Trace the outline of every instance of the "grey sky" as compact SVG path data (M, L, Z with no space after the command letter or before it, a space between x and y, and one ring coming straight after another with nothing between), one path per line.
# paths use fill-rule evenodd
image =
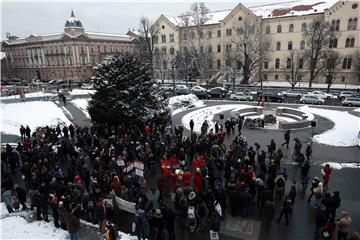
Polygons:
M82 22L86 31L92 31L110 33L126 33L129 28L138 29L139 20L142 15L147 16L151 19L156 20L162 13L173 16L177 15L188 10L192 1L175 2L170 0L166 2L136 1L129 2L111 1L98 2L94 1L90 2L68 1L62 2L58 1L52 2L46 2L12 1L6 0L2 2L1 15L1 29L2 33L1 38L5 40L5 33L9 32L14 35L21 37L28 36L33 33L38 35L52 33L62 32L65 24L65 20L70 17L71 8L73 8L75 14ZM229 9L233 8L239 1L227 1L217 2L213 1L211 2L205 2L210 11ZM266 3L279 2L274 0L248 1L240 1L247 6L261 5Z

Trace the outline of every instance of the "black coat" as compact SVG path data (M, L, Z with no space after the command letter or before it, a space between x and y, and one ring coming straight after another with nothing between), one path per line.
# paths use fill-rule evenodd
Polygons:
M22 187L18 186L15 190L17 194L17 196L20 202L26 202L26 192Z

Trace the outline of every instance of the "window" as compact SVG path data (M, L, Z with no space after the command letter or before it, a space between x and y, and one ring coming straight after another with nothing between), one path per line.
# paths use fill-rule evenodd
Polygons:
M270 34L270 26L266 26L265 32L267 33L265 34Z
M348 38L346 40L345 46L346 48L353 47L354 47L355 43L355 38L350 38L352 39Z
M276 73L275 77L275 80L278 80L278 75Z
M293 41L289 41L288 44L288 50L292 50L293 43L291 42Z
M186 47L184 47L184 52L187 53L188 52L188 48Z
M200 53L203 54L203 46L200 46Z
M217 37L221 37L221 32L222 31L218 30L217 35Z
M357 2L356 4L355 2L352 6L352 9L356 9L358 6Z
M278 69L280 68L280 61L281 60L277 59L275 61L275 68Z
M212 53L212 46L209 46L208 49L208 53Z
M208 38L212 38L212 32L210 30L208 33Z
M338 40L336 39L330 39L329 42L329 48L337 48Z
M267 81L266 80L268 79L267 74L264 74L263 76L263 80Z
M286 67L287 69L291 68L291 60L289 57L287 60Z
M194 39L196 38L195 33L196 32L191 32L191 38Z
M290 81L290 75L286 75L286 80L289 81Z
M231 61L228 59L227 58L225 64L227 67L231 66Z
M264 62L264 68L267 69L268 69L269 63L268 59L267 61L266 59Z
M226 52L231 52L231 44L226 44Z
M294 26L295 25L291 24L289 26L289 32L294 32Z
M340 27L340 20L336 20L335 31L339 31Z
M344 58L343 61L342 68L345 69L351 69L352 59L353 58Z
M276 45L276 50L279 50L277 51L281 50L281 42L277 42Z
M157 48L156 47L154 51L155 55L158 55L159 53L159 49ZM122 51L123 53L123 48Z
M200 39L203 39L203 32L201 31L200 30L199 35Z
M217 68L220 69L221 67L221 60L217 60Z
M170 54L173 55L174 55L175 52L173 47L171 47L170 50Z
M211 70L213 66L212 60L210 59L209 59L209 61L208 65L209 63L208 68Z
M187 40L187 35L188 34L184 33L183 38L183 40Z
M357 23L358 19L356 18L350 18L348 21L348 30L356 30L357 28Z
M226 36L231 36L232 34L232 29L226 29Z
M299 69L303 69L304 63L304 59L302 58L300 58L298 63L298 67Z
M302 23L301 30L303 32L307 31L307 24L306 23Z
M221 51L221 45L218 45L217 48L217 52L220 53Z
M282 31L282 27L283 26L279 25L277 27L277 33L281 33Z
M174 34L170 34L170 36L169 39L170 37L170 42L174 42Z
M154 42L154 44L158 44L158 36L155 36L153 40Z
M161 37L162 43L166 43L166 35L161 35Z
M305 49L305 42L303 39L300 43L300 49L303 50Z

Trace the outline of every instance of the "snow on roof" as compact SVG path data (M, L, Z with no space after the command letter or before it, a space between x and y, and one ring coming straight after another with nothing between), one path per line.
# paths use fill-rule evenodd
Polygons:
M132 41L134 38L128 35L122 34L113 34L107 33L89 32L85 32L86 36L90 38L91 39L108 40L117 40L128 41Z
M262 16L264 18L274 18L278 17L297 16L307 15L312 14L323 13L327 9L333 6L338 0L297 0L295 1L291 1L279 3L262 5L258 6L250 7L249 8L252 12L258 16Z
M293 16L299 16L319 13L323 13L327 9L333 6L339 0L297 0L293 1L289 1L285 2L262 5L258 6L248 7L248 9L258 16L262 16L262 18L271 18ZM207 15L209 19L204 23L204 25L220 23L232 10L220 10L222 11L209 12ZM180 16L175 17L171 16L165 16L170 22L177 26L184 26L183 21Z
M205 21L204 25L215 24L216 24L222 21L231 11L232 10L223 10L219 11L209 12L207 15L208 20L206 21ZM182 21L181 16L174 17L172 16L165 16L170 22L177 26L184 26L185 24L183 20ZM192 24L192 19L190 16L189 23L190 21L189 25L192 26L195 24Z

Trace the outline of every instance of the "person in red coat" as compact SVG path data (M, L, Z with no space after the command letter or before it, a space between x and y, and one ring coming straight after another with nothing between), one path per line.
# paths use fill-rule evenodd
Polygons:
M173 154L170 158L169 160L170 162L171 167L175 168L173 167L178 167L179 165L178 159L177 158L175 154Z
M197 168L196 171L194 178L194 189L196 193L198 193L202 191L202 177L201 173L200 168Z
M184 187L189 186L190 186L191 176L192 176L191 172L187 169L185 169L185 171L182 177L183 185Z
M321 172L322 172L323 178L324 188L327 188L328 186L329 181L330 179L330 175L332 171L332 169L331 169L329 164L326 164L324 168L323 168Z
M168 175L167 163L167 159L165 158L164 157L161 161L161 168L162 176L166 178Z

